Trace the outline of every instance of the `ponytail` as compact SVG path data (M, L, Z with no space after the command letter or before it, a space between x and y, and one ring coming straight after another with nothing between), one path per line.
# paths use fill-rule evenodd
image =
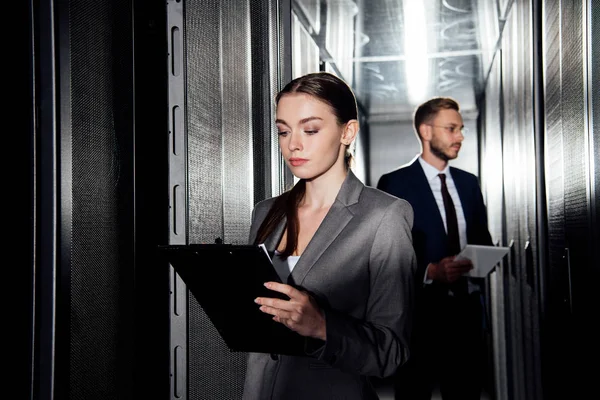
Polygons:
M284 216L286 217L286 225L287 231L286 242L286 246L282 254L283 257L287 257L293 254L297 247L298 243L299 223L297 210L304 196L306 187L305 181L302 178L292 189L284 193L277 198L268 213L258 230L257 235L255 240L255 244L263 243L273 232L279 224Z

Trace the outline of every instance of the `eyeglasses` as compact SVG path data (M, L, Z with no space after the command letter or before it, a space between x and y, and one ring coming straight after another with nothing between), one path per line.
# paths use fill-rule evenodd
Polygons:
M448 133L453 134L459 131L460 131L463 136L467 135L469 133L469 129L464 127L452 126L443 126L428 124L429 126L441 128L447 131Z

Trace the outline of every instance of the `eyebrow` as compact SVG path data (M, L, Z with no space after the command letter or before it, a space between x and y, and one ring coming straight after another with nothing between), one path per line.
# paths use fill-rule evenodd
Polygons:
M300 120L299 123L299 124L303 124L309 122L313 120L322 120L322 118L314 116L312 116ZM281 119L277 119L276 118L275 123L279 124L283 124L288 126L290 125L283 120Z

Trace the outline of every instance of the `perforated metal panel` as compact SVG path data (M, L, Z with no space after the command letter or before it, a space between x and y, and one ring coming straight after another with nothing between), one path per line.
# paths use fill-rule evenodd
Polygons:
M592 295L594 287L591 283L597 276L593 253L597 243L591 243L591 221L590 172L588 116L586 103L588 100L585 67L587 54L584 39L588 28L583 16L585 1L563 1L562 14L562 39L563 43L562 84L562 109L564 165L564 194L566 246L568 250L566 254L566 268L570 285L569 297L571 322L566 334L567 339L574 341L575 346L567 356L567 363L577 360L572 351L586 351L594 344L596 335L589 334L593 327L589 317L595 307L589 307L594 301ZM587 374L583 368L573 368L565 377L575 386L585 385Z
M589 163L586 147L588 143L587 127L585 70L584 35L587 28L583 23L583 2L564 0L557 4L546 2L545 54L546 90L546 158L548 209L549 263L546 310L543 337L546 349L542 354L545 368L545 393L570 395L565 385L556 383L557 376L573 387L579 387L580 372L576 367L561 373L561 365L573 365L575 349L562 349L551 351L559 343L573 343L576 347L585 342L586 334L580 335L578 331L585 332L588 319L585 312L590 279L592 247L590 233Z
M571 255L571 276L573 287L572 307L575 313L585 300L585 293L583 282L588 279L589 260L591 260L589 237L589 198L587 194L588 186L588 160L585 150L587 146L586 126L587 124L585 108L586 93L584 91L584 56L583 37L584 33L581 2L564 2L561 12L562 16L563 61L562 66L562 111L564 166L564 178L565 226L567 238L567 246Z
M561 308L565 289L562 285L566 277L564 273L565 237L564 227L565 219L564 207L563 160L563 134L561 100L561 35L560 2L545 2L544 29L544 43L545 102L546 134L545 138L546 150L546 176L548 219L548 247L549 263L546 278L547 283L544 322L542 326L543 332L544 349L550 348L552 343L559 343L563 334L555 329L559 327L560 316L565 313ZM544 352L542 356L544 379L544 392L550 392L554 389L551 378L558 363L553 356Z
M503 38L503 49L502 65L504 102L503 145L503 151L505 218L506 243L510 246L510 252L508 258L508 271L504 271L507 277L505 295L508 301L507 318L506 322L508 326L507 334L508 388L509 398L519 399L523 397L525 386L525 371L523 351L523 338L525 334L522 316L522 294L520 282L521 260L521 234L522 222L521 213L523 209L521 188L522 184L522 179L525 174L518 166L522 165L521 160L521 141L519 137L522 133L521 120L524 107L520 84L520 78L523 73L521 59L521 51L519 17L519 10L514 6L505 27Z
M189 213L189 221L188 230L190 243L214 243L216 237L223 237L223 145L222 128L223 118L235 118L235 116L224 116L222 108L223 103L222 82L221 26L220 1L215 0L203 1L191 1L185 2L185 43L187 86L187 129Z
M242 244L248 242L251 214L255 202L279 193L281 176L272 108L274 95L279 86L279 44L278 7L277 1L257 2L239 0L228 2L195 0L184 3L187 135L188 243L213 243L218 237L226 243ZM247 353L231 353L223 340L191 293L188 300L187 391L188 399L241 399L245 373ZM226 282L222 282L224 289L226 297Z
M540 295L538 282L539 276L538 214L537 205L536 158L541 148L535 139L534 112L534 40L532 26L535 17L530 2L515 2L510 4L510 10L502 35L502 50L497 53L487 82L484 124L482 174L488 209L490 231L496 243L511 248L500 268L490 276L495 391L494 397L500 399L535 399L541 396L541 383L539 333L539 319Z
M513 184L517 185L518 197L519 230L518 235L519 260L516 273L520 292L520 301L512 312L521 319L522 329L522 336L517 339L521 342L520 356L523 376L522 397L526 399L541 398L540 388L541 384L539 353L539 294L537 281L538 277L538 251L536 196L536 147L534 138L533 59L534 55L532 29L533 17L531 2L519 2L514 4L512 12L517 15L515 22L517 28L513 44L517 49L516 57L518 61L517 73L514 78L517 89L516 103L518 108L518 127L515 139L518 143L518 158L516 163L519 174Z
M249 4L245 1L224 3L222 11L222 30L230 34L223 36L222 48L227 50L222 53L222 80L224 100L222 110L224 116L223 123L223 209L224 239L229 243L244 244L248 242L249 228L249 219L253 206L253 173L252 166L253 150L252 143L251 86L250 67L252 60L248 40L250 36L249 15Z
M592 199L595 199L595 209L594 207L595 218L592 223L595 228L593 243L600 241L600 91L596 82L600 82L600 71L593 66L600 65L600 7L593 7L593 0L588 1L589 20L590 24L589 45L590 52L589 56L588 69L589 73L588 90L591 98L590 111L591 123L592 131L590 132L591 138L590 144L591 154L592 178L594 181L592 192ZM600 259L600 249L596 245L596 254L595 259ZM598 270L595 275L598 276Z
M546 127L546 180L547 186L550 265L550 286L559 284L558 280L552 277L556 274L562 265L561 259L564 254L565 239L564 232L564 217L563 152L561 94L561 67L560 6L559 2L546 2L545 22L545 47L544 51L545 65L545 105ZM557 292L551 288L550 292Z
M133 362L132 336L133 326L133 275L132 206L130 192L133 179L132 172L133 103L132 96L132 18L130 1L70 1L68 13L70 45L70 105L72 188L64 192L63 196L72 196L72 226L60 226L65 238L70 238L70 258L70 266L63 265L63 273L70 269L70 355L68 373L69 380L68 397L74 399L106 399L131 398ZM63 162L67 161L69 154L63 154Z
M487 83L484 112L484 130L482 136L482 151L481 160L482 190L484 194L488 212L488 225L494 244L504 245L503 222L504 215L503 192L502 185L497 184L503 180L502 168L497 167L502 165L503 150L502 141L502 123L500 119L500 113L503 108L501 90L501 51L497 55L491 67ZM490 366L493 370L493 384L489 385L491 391L495 391L495 398L499 400L507 399L507 343L505 339L508 327L506 321L508 310L508 296L504 295L509 276L505 267L492 272L490 276L490 310L492 345Z
M188 199L188 230L190 243L213 243L217 237L229 242L225 234L225 208L229 210L227 217L238 217L227 221L227 226L249 226L251 199L248 185L249 169L249 158L251 153L249 128L251 124L248 113L250 102L248 45L244 30L248 28L248 7L245 1L235 1L241 21L236 21L236 15L219 1L188 1L185 5L185 29L187 88ZM190 295L189 303L188 362L188 373L187 382L189 399L231 399L241 397L240 389L244 380L245 354L231 354L221 337L196 300ZM237 204L228 204L232 193L239 193L245 201L238 213L233 213ZM227 164L237 159L240 164L235 170ZM240 179L245 174L245 183L240 186ZM235 28L235 22L242 24L239 28ZM239 242L241 233L233 240Z

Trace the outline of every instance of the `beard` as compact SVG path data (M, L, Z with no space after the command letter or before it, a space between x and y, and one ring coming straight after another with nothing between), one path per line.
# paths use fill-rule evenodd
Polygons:
M444 151L444 150L435 139L430 142L430 149L433 155L446 162L457 157L458 152L457 155L451 155ZM454 144L450 145L453 146Z

